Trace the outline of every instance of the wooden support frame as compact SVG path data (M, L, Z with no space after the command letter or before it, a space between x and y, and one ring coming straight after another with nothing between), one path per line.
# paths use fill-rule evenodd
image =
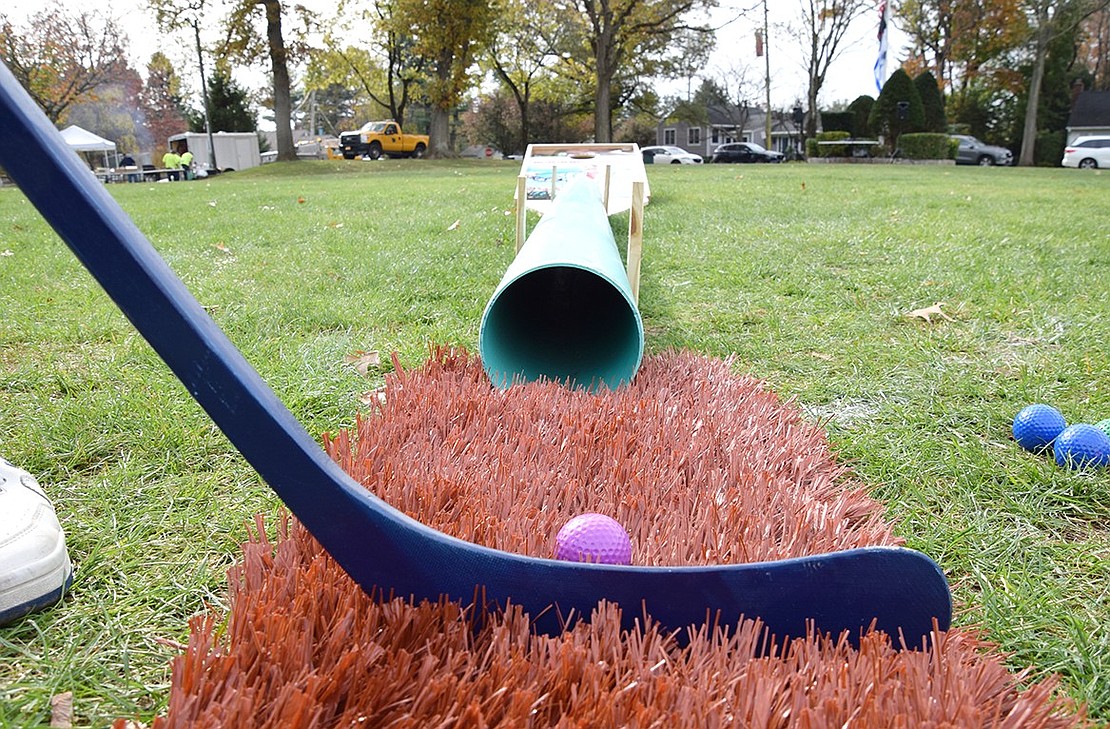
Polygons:
M644 183L636 180L633 184L632 197L632 205L629 211L629 225L627 246L626 267L629 282L633 297L637 304L639 299L639 284L642 253L643 229L643 216L645 196Z

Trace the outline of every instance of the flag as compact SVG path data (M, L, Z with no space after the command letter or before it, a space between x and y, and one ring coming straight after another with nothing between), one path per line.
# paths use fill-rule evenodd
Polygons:
M880 12L880 17L878 29L878 35L879 47L878 56L874 68L874 74L877 89L880 93L886 78L886 65L888 45L889 3L887 0L881 0L879 8Z
M755 41L756 57L763 57L763 39L761 30L756 30L755 35Z

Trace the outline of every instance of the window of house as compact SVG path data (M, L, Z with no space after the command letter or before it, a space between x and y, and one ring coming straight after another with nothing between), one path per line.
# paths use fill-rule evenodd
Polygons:
M701 131L702 131L700 127L690 127L688 130L688 146L700 146L702 142Z
M676 130L673 128L669 128L664 130L664 135L663 144L668 145L676 145Z

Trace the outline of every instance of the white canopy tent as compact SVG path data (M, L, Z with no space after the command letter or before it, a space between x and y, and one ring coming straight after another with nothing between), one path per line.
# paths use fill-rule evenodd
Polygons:
M77 152L104 152L105 167L109 167L108 152L115 152L117 148L115 143L105 139L76 125L72 125L61 131L61 135L68 145Z

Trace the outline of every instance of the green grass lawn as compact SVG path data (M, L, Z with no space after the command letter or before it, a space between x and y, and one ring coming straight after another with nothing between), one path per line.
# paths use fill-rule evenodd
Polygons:
M980 625L1018 668L1063 675L1063 689L1106 722L1110 713L1110 472L1074 473L1018 449L1009 436L1012 416L1028 402L1050 402L1076 423L1110 417L1110 175L1072 170L790 165L649 168L652 199L646 211L641 296L649 352L678 346L714 356L738 355L738 368L762 378L825 423L838 454L874 489L909 544L937 559L952 581L960 626ZM51 695L73 690L78 725L103 727L117 716L149 718L164 708L174 643L186 640L189 617L225 606L224 574L255 512L276 513L277 501L17 190L0 188L0 453L38 475L57 505L78 570L72 594L61 606L0 630L0 727L47 723ZM351 425L363 394L381 383L382 370L361 377L343 357L360 350L397 351L405 366L419 365L433 342L476 349L480 314L513 255L514 163L385 161L279 164L191 183L116 185L109 189L225 331L313 435ZM926 323L904 314L937 301L955 320ZM612 220L623 246L627 214Z

